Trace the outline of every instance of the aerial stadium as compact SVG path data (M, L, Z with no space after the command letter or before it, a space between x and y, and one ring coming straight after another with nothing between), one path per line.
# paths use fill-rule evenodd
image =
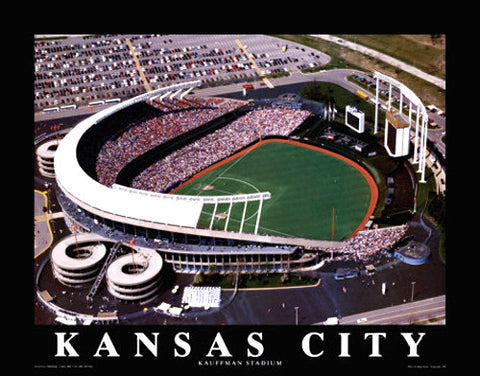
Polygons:
M59 144L55 158L56 179L60 188L59 197L67 221L83 231L96 232L97 227L103 227L114 237L117 232L141 239L145 246L158 250L166 262L171 263L176 270L186 272L208 271L212 263L222 271L281 271L312 267L320 262L320 252L304 254L303 250L317 250L340 246L365 226L377 205L378 191L375 181L366 169L348 158L322 148L290 139L289 134L309 116L309 111L275 106L254 108L248 103L236 100L188 97L165 99L165 94L191 90L197 82L163 88L144 94L102 111L78 124ZM157 133L151 130L173 115L173 123L192 111L198 121Z
M236 99L232 97L196 95L196 91L203 88L203 80L191 80L162 87L118 101L75 124L61 140L50 140L37 149L39 171L43 176L55 180L57 201L70 234L54 243L40 270L51 270L54 280L64 286L82 289L90 303L105 281L104 294L125 303L154 301L156 296L172 286L171 272L183 275L214 274L283 274L316 272L335 260L364 259L386 250L394 250L405 238L408 228L405 222L382 228L371 227L379 206L385 211L390 200L405 196L413 203L413 186L409 180L404 192L393 192L393 178L379 175L366 161L368 145L351 135L327 128L322 131L326 142L311 141L306 137L297 137L298 130L318 118L329 119L336 111L321 103L314 105L293 94L286 94L271 100ZM397 156L391 136L402 114L387 111L385 141L390 158ZM358 134L364 131L363 112L347 106L349 127ZM425 128L428 117L417 118L417 131L414 148L415 156L425 162L425 152L418 145L419 118ZM403 95L425 113L423 104L407 91ZM218 307L217 291L208 291L213 300L202 306ZM41 301L50 301L46 290L39 292ZM393 85L388 76L378 74L377 78ZM344 152L337 144L348 145L354 152ZM426 262L429 255L426 251L416 263ZM422 128L421 143L426 143L426 129ZM408 145L406 151L400 150L399 155L409 154ZM190 306L198 304L185 298Z

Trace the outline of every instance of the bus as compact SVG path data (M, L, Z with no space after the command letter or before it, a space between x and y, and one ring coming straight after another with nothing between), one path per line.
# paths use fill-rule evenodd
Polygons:
M335 280L340 280L357 277L359 275L359 271L357 267L353 268L336 268L334 276Z

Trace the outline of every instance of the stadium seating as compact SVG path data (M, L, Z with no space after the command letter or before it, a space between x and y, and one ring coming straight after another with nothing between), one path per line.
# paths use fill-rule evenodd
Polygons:
M213 106L208 101L197 99L193 101L172 99L168 100L149 102L155 107L163 111L160 116L150 116L146 119L142 118L125 125L122 130L112 136L101 148L96 160L96 172L98 181L107 186L111 186L121 169L134 159L151 149L177 136L195 128L244 104L243 102L232 100L226 100L217 105Z
M132 184L133 188L162 192L178 180L184 181L198 172L211 165L231 155L249 144L262 137L273 135L287 136L310 115L309 111L275 107L259 107L259 108L234 121L226 126L206 136L192 144L186 146L172 153L165 158L153 164L134 179Z

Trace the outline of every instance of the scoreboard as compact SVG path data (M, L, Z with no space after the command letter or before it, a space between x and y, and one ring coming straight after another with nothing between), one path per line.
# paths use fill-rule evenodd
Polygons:
M391 110L386 112L385 129L385 138L384 142L386 149L390 156L397 157L409 155L409 143L410 125L408 120L400 113Z
M365 128L365 114L357 109L357 108L353 106L347 105L345 111L345 125L352 129L358 133L363 133Z

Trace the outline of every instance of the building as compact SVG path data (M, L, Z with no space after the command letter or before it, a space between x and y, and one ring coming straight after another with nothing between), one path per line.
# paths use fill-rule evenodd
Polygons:
M413 141L413 163L418 163L418 171L421 175L420 182L425 183L426 156L427 152L428 115L425 107L420 99L413 91L403 84L395 79L375 71L376 82L375 113L374 133L378 133L378 108L380 104L379 93L380 81L388 85L388 99L386 109L387 114L385 130L385 146L389 155L397 157L408 155L409 151L408 140L413 114L415 117L415 135ZM399 110L395 112L392 105L392 89L399 94L398 105ZM404 107L408 108L408 119L403 114Z
M45 177L50 178L55 178L54 165L54 160L55 152L57 148L59 141L57 140L50 140L41 144L36 150L37 160L39 168L40 173Z

